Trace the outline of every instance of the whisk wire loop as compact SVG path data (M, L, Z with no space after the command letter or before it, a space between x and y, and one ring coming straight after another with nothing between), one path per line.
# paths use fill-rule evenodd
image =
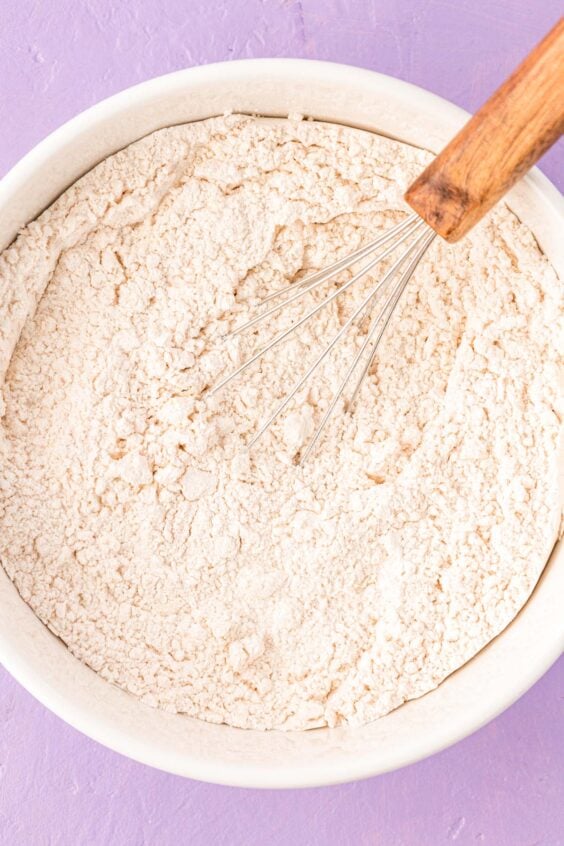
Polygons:
M400 245L420 228L426 226L421 220L415 227L407 228L393 246L384 251L369 262L340 287L321 302L308 311L301 319L277 335L266 345L260 349L231 373L227 375L208 391L208 395L212 396L218 391L247 369L275 346L282 342L322 309L357 282ZM289 304L308 291L304 290L298 292L292 297L275 307L257 316L234 332L238 333L268 318L272 313ZM389 277L389 273L385 276L386 282Z
M422 223L417 214L410 214L409 216L373 241L325 268L295 283L297 287L303 287L308 289L329 279L341 271L348 268L352 265L403 233L407 229L413 228L414 224ZM286 286L271 293L262 300L261 304L264 304L291 291L293 286Z
M357 367L371 345L371 349L348 403L347 410L352 410L363 382L373 362L380 342L398 302L414 271L435 236L434 231L415 214L411 214L389 231L358 250L328 267L294 284L274 292L263 299L259 307L279 297L280 302L264 310L231 332L227 337L236 336L264 321L331 279L339 273L384 247L346 281L287 328L283 330L209 390L208 395L213 395L256 362L277 345L281 343L324 308L349 289L406 241L411 241L376 284L371 289L318 356L294 385L288 394L261 426L247 446L251 448L276 420L340 341L355 321L372 315L378 294L390 283L391 288L382 306L370 324L365 337L330 402L313 436L299 458L299 464L303 465L314 448L338 402L346 389ZM397 281L392 281L399 271L400 275Z
M334 276L341 270L349 267L360 259L349 258L337 263L341 266L337 270L334 265L330 268L303 281L298 284L299 290L275 306L259 314L231 332L227 337L233 337L240 334L258 323L263 321L288 305L299 299ZM413 215L414 220L399 233L400 237L393 245L373 259L348 281L342 285L328 298L320 306L327 304L349 288L367 273L396 250L398 246L415 233L420 228L425 225L423 221L417 222L416 216ZM303 318L303 323L316 313L320 308L316 308ZM362 258L374 251L373 249L364 248ZM288 289L283 289L276 292L277 297L288 291ZM271 297L267 297L259 305L264 305ZM293 329L303 324L299 323Z
M304 465L319 439L340 398L344 392L358 364L370 343L373 341L373 348L353 391L347 410L351 411L364 380L374 360L380 342L398 302L413 273L434 237L434 233L423 233L415 243L413 247L419 247L411 262L402 274L399 281L394 287L382 310L373 322L358 352L354 358L323 416L313 436L305 449L301 454L298 462L300 466ZM380 330L374 341L374 335L381 324ZM382 324L382 321L387 311L387 316Z
M379 292L388 282L406 260L419 246L420 239L416 240L394 263L383 277L362 301L325 348L294 386L290 392L253 437L248 444L249 448L253 446L275 420L285 409L295 395L303 386L314 372L318 368L354 322L367 308Z

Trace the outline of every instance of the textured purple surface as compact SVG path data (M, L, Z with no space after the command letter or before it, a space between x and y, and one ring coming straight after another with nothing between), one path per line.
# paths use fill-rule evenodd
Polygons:
M443 844L509 846L563 846L564 734L562 723L564 664L563 658L528 694L494 722L449 750L399 772L355 784L309 791L263 792L214 787L172 777L129 761L86 739L47 712L0 670L0 846L101 846L190 844L196 846L278 845L439 846ZM51 129L101 98L157 74L209 61L264 56L294 56L333 60L368 67L412 81L473 110L562 13L561 0L390 0L135 0L0 0L0 176ZM561 144L544 158L541 167L561 188L564 154Z

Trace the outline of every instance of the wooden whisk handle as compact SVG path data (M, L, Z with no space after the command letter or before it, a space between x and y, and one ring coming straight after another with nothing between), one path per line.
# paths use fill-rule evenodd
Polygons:
M564 17L539 44L522 63L413 183L405 194L406 201L436 232L451 243L463 237L564 132Z

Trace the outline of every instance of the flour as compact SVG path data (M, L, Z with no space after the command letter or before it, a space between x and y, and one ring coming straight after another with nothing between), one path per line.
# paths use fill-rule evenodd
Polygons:
M526 601L541 572L558 529L557 446L561 399L557 319L561 311L557 278L526 227L502 206L455 247L435 241L401 300L352 418L338 407L317 450L303 470L292 463L319 421L368 327L349 332L336 353L250 453L244 446L329 338L337 332L382 269L357 285L223 391L209 398L207 389L321 295L317 294L233 342L221 338L248 317L260 297L336 260L403 218L402 191L430 158L425 152L356 130L297 121L264 121L234 116L159 131L103 162L67 191L0 256L0 560L25 601L76 656L114 684L165 710L244 727L297 729L368 721L433 688L503 629Z

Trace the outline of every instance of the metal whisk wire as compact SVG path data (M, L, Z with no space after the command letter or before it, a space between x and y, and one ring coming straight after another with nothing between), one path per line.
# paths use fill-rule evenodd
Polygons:
M419 262L435 236L435 232L427 232L420 235L413 247L418 247L417 252L393 289L385 304L383 309L373 322L360 349L349 367L345 376L327 408L319 425L312 438L300 456L299 465L303 466L318 441L320 436L364 353L372 341L373 346L366 363L356 384L348 404L347 411L351 412L363 382L375 358L379 344L402 294ZM380 325L380 330L376 336L376 331Z
M234 371L226 376L210 390L209 395L214 394L243 372L271 349L276 346L284 340L323 308L347 290L374 267L390 254L404 241L418 230L426 225L414 215L410 221L412 225L403 231L396 243L372 260L359 271L355 275L319 304L306 313L299 321L280 333L265 346L248 359ZM309 277L301 283L300 290L277 305L260 314L236 329L226 337L233 337L261 322L291 303L302 297L311 290L331 278L337 272L334 268L331 274L327 275L323 271L323 278L318 278L318 273L313 277ZM339 270L354 264L355 259L350 256ZM284 291L280 291L276 294L281 295ZM332 269L328 267L327 272Z
M377 249L397 237L404 235L401 239L395 242L391 248L377 258L377 263L395 250L397 246L416 229L422 221L414 213L377 239L324 269L302 280L290 288L286 287L273 292L262 300L261 305L280 297L292 293L295 288L299 288L297 292L279 305L259 315L233 330L229 337L237 335L279 310L282 306L294 301L325 282L329 280L342 270L347 269L354 264L372 253ZM369 268L363 268L363 274L368 272Z
M294 397L331 352L355 321L365 313L371 313L377 295L392 280L408 259L410 259L372 323L361 346L325 412L321 421L310 442L300 456L299 464L303 464L311 453L362 357L372 342L369 357L357 382L347 409L352 408L362 384L376 355L377 348L398 302L416 267L435 236L435 232L417 216L413 214L375 240L327 268L304 279L292 286L277 290L263 299L259 307L277 298L283 298L279 303L260 313L231 332L226 338L233 337L258 324L334 277L339 272L346 269L392 241L391 246L376 255L347 281L288 328L281 332L244 362L234 371L226 376L209 391L209 395L214 394L258 360L271 349L281 343L322 309L355 284L407 240L416 236L412 242L393 263L385 274L362 300L328 344L250 441L248 447L252 447L286 408Z

